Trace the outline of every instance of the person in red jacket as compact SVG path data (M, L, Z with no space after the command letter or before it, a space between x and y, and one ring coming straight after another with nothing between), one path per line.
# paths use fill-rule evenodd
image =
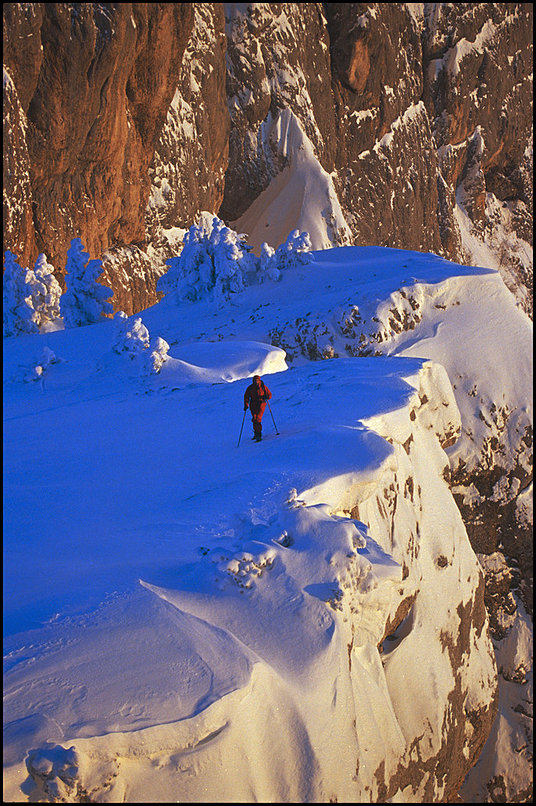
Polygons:
M262 440L262 418L266 405L266 401L272 398L272 393L266 386L259 375L255 375L253 381L246 390L244 396L244 412L249 408L251 412L254 434L253 439L258 442Z

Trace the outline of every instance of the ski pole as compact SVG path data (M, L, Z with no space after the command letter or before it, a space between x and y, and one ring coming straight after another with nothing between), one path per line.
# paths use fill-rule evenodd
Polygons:
M279 435L279 432L276 425L271 408L269 401L268 399L267 401L268 405L275 429L276 430L276 434Z
M240 431L239 439L237 444L237 448L238 448L240 443L241 437L242 432L246 414L246 410L244 410L244 414Z

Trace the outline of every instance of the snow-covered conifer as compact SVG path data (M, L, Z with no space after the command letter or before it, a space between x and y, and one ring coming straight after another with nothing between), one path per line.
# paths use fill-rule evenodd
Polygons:
M275 256L275 250L265 242L261 245L261 252L257 272L257 279L260 284L266 281L266 280L277 281L281 278L281 273L277 266L277 260Z
M152 375L159 372L166 359L169 345L161 336L150 340L150 335L140 316L131 321L123 311L118 311L114 317L115 333L112 349L119 354L125 354L135 361L139 371L142 376Z
M306 265L314 261L314 255L311 251L312 246L309 233L305 231L301 233L296 229L290 233L285 242L281 244L275 250L266 243L262 243L260 259L257 264L257 282L262 283L268 280L275 282L279 280L283 271L298 265Z
M139 358L142 362L142 374L149 375L158 374L168 357L167 354L170 346L162 337L157 337L151 341L148 350L143 353Z
M246 274L256 270L256 258L250 254L250 247L246 244L244 236L240 235L229 228L218 217L213 217L211 224L204 220L190 228L183 238L183 248L180 256L171 258L166 261L169 271L158 280L157 290L169 294L175 294L179 300L199 300L210 296L219 301L227 299L230 294L239 292L244 288L247 280Z
M311 251L312 245L309 233L305 231L301 233L296 229L289 234L285 242L276 248L275 255L277 263L277 267L280 271L300 265L306 265L314 261L314 255Z
M35 273L27 268L21 267L15 254L7 250L4 257L3 296L3 336L13 336L39 332L38 324L40 315L34 309L32 293L32 287L35 282Z
M38 325L40 328L60 318L60 300L62 292L61 287L53 272L53 266L49 264L45 254L42 253L38 255L33 272L36 280L32 283L32 294L33 306L38 315Z
M113 291L98 283L97 279L102 273L102 261L98 259L89 260L89 254L83 250L83 246L80 238L73 238L67 254L66 273L66 281L67 289L60 299L60 308L64 321L65 327L78 327L98 322L102 317L113 312L113 308L108 299L113 295Z
M126 353L132 358L144 350L149 347L149 331L143 323L140 316L131 321L122 310L114 316L115 334L114 342L111 348L118 353Z

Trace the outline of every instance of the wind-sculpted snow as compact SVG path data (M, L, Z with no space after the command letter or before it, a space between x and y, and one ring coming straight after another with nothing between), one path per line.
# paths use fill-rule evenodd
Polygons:
M481 751L497 709L497 673L484 602L484 577L449 487L449 456L467 426L464 391L451 383L456 365L469 372L468 335L481 327L503 285L497 274L454 265L433 256L378 249L350 248L317 253L315 263L287 270L279 282L248 287L223 308L207 300L178 303L165 299L124 331L163 341L170 347L158 371L142 373L136 360L150 348L117 351L116 322L6 340L5 348L5 723L6 798L123 801L255 802L431 802L453 798ZM315 361L267 343L269 331L299 320L328 323L334 359ZM262 374L273 395L263 418L263 443L252 443L249 412L243 412L243 394L252 374ZM510 358L510 387L502 370L494 375L506 393L524 373L505 337L492 341L485 328L478 344ZM388 329L412 291L421 319L410 329ZM362 332L388 354L352 357L343 345L358 343ZM470 301L475 282L489 282L490 304L484 311ZM36 383L22 377L46 349L54 354ZM509 322L524 339L523 315L513 306ZM339 327L343 311L359 308L351 326ZM444 335L445 355L425 355Z
M24 700L13 694L31 685L45 715L64 726L59 733L47 725L46 740L72 744L81 760L75 791L113 801L131 785L117 760L151 746L147 728L157 742L149 757L160 757L157 781L165 781L186 800L200 800L207 791L203 771L211 768L212 798L232 792L255 799L282 797L282 786L299 799L378 797L378 786L397 789L394 776L416 778L412 763L404 757L408 736L393 701L398 688L409 688L397 670L391 692L379 648L403 601L433 595L423 593L440 573L443 590L450 573L456 577L456 600L471 605L481 576L444 480L434 471L430 494L434 499L437 484L450 504L431 546L432 556L425 575L403 570L411 563L406 547L396 546L350 517L346 506L380 495L401 468L392 445L362 425L362 416L394 417L393 438L407 440L413 431L410 411L421 406L415 389L403 378L421 376L421 360L345 359L272 375L269 381L280 412L286 411L286 438L266 441L264 455L252 454L257 446L245 444L243 462L254 462L250 473L231 459L235 441L215 450L205 473L196 476L194 454L207 457L212 432L198 420L197 440L180 442L182 472L174 472L173 508L188 520L188 501L197 497L196 518L208 495L221 514L197 536L192 522L185 547L186 523L179 527L171 544L169 531L160 561L148 563L139 550L128 571L140 573L143 586L172 607L146 607L139 595L105 605L96 614L49 625L38 639L39 667L28 665L20 648L10 652L9 728L16 733ZM442 691L439 705L433 697L410 725L411 743L427 719L441 732L447 695L456 688L456 675L436 633L439 625L446 636L458 632L459 616L437 616L425 653L438 655L431 670L433 684ZM463 692L486 711L493 702L493 664L484 643L473 657L470 642ZM274 738L260 720L277 711L288 765L299 772L279 781L282 759L271 760L267 748ZM234 689L251 702L247 730L237 739L238 712ZM455 561L441 534L450 518L463 548ZM125 551L132 537L126 525L114 535L116 556ZM399 504L405 528L417 530L416 509ZM104 501L99 490L100 501L113 523L126 501ZM218 393L230 415L236 393L229 383ZM188 755L197 775L172 775L172 756L182 771ZM172 748L161 724L179 721L180 729ZM237 648L236 667L226 647L225 663L215 641L222 640ZM197 406L208 400L210 386L190 389ZM336 389L340 398L329 425L322 423ZM433 564L439 551L448 555L453 572ZM103 576L110 561L109 552L94 570L94 582ZM41 787L40 768L28 759L29 778ZM266 756L260 770L249 742L258 743ZM125 402L117 409L114 432L126 415ZM205 729L210 701L219 717ZM146 770L141 792L157 784ZM144 648L145 659L129 660L136 646ZM99 522L86 514L85 530L93 531ZM118 687L118 672L134 682ZM474 627L485 643L484 621ZM444 788L433 778L426 792ZM228 454L223 486L221 468L224 454ZM297 730L301 738L295 750L291 739ZM67 708L65 688L76 700ZM102 769L115 769L113 784ZM395 648L385 654L393 668ZM106 452L117 457L113 439ZM125 445L122 464L131 465ZM71 671L58 677L58 664ZM413 653L422 642L417 631ZM435 453L443 454L434 435ZM235 784L236 774L248 784ZM233 784L225 770L233 769ZM162 457L160 444L152 447Z

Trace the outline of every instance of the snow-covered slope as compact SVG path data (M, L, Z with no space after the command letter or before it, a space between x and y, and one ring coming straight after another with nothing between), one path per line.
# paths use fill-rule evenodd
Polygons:
M286 167L272 181L234 225L237 230L247 233L250 245L258 252L263 242L277 246L285 241L290 228L309 232L314 250L351 243L352 237L339 203L332 178L321 165L315 154L313 145L303 130L298 119L289 109L285 109L274 121L270 114L262 129L262 139L266 141L265 149L272 147Z
M250 286L219 307L210 300L177 304L168 297L141 315L151 335L168 341L169 357L158 375L148 374L145 363L113 352L114 322L4 341L5 644L5 799L130 801L423 802L453 797L481 750L497 708L497 672L484 603L484 578L449 487L449 458L471 463L487 437L470 393L477 380L483 393L506 400L512 412L503 441L531 420L528 375L530 322L515 306L498 273L455 265L434 256L386 249L349 247L318 252L314 263L285 272L280 282ZM273 394L261 444L251 443L248 414L238 447L247 378L260 372ZM531 774L521 753L516 785ZM37 363L46 367L36 381L27 381Z

